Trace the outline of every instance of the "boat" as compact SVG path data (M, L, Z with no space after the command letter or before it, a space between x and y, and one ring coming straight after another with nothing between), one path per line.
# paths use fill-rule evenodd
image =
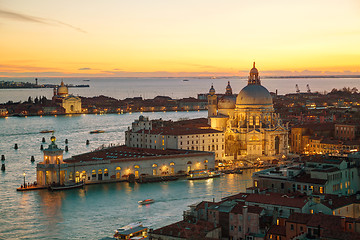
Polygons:
M144 199L146 200L138 201L139 205L144 205L153 203L156 201L153 199Z
M84 186L85 184L82 180L81 182L75 183L73 183L73 182L62 185L55 185L49 186L49 190L52 191L67 190L71 189L80 188Z
M183 81L190 81L188 79L184 79Z
M43 130L41 131L39 132L41 133L54 133L54 130Z
M91 81L89 79L85 79L82 81Z
M134 239L132 240L139 239L146 239L147 237L148 229L147 227L143 227L141 222L135 222L115 230L115 233L113 237L117 239Z
M221 175L220 173L216 171L202 170L193 170L195 171L191 171L189 177L188 175L188 180L198 180L211 178L220 177Z
M106 131L100 130L94 130L89 132L91 133L89 134L103 133Z

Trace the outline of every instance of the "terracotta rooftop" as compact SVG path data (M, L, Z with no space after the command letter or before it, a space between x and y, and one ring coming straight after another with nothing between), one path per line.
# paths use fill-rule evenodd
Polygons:
M343 196L331 195L329 194L324 196L326 197L322 200L321 201L322 204L329 208L333 210L349 205L355 203L360 203L360 198L358 199L359 198L355 195L347 196Z
M286 227L284 226L276 225L272 225L268 231L267 234L269 234L281 236L286 236Z
M275 205L291 207L297 208L301 208L308 202L308 198L289 196L284 194L276 193L267 193L265 194L251 194L244 200L247 202L257 203L264 204Z
M177 222L161 228L154 230L152 233L166 236L170 236L178 238L199 240L202 239L207 239L206 237L207 233L211 231L216 229L218 227L215 227L214 223L207 222L207 221L200 220L195 223L191 223L183 221Z
M123 146L118 146L106 148L99 150L78 155L73 156L69 159L65 159L64 162L70 163L77 162L85 162L94 161L109 160L112 162L126 161L147 160L158 158L163 158L178 157L181 155L192 156L196 155L198 156L203 154L207 155L211 155L214 153L195 151L183 150L165 149L167 150L153 149L141 148L129 147L122 145Z
M238 203L236 206L235 205L231 211L231 213L239 214L243 214L244 206L248 207L247 208L248 213L261 214L261 213L264 209L265 208L254 206L247 206L243 203Z
M302 173L304 174L297 175L294 180L297 182L306 183L318 184L323 185L328 181L325 179L311 178L311 175L309 174Z

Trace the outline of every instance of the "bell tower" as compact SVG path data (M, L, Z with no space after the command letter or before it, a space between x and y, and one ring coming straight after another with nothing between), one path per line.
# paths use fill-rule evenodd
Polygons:
M217 114L217 97L215 93L215 89L214 89L213 85L212 85L209 91L209 93L207 97L208 99L208 117L216 116Z

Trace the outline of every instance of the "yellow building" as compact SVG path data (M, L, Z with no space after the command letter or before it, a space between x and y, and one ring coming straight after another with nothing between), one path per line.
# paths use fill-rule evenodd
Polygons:
M65 109L65 114L70 114L81 113L81 100L80 98L73 95L69 95L68 91L68 87L66 87L62 81L60 86L56 89L54 89L54 94L53 98L54 102L58 104Z

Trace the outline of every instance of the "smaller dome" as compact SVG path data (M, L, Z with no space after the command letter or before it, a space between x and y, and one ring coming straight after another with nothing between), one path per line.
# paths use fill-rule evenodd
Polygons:
M236 101L236 96L232 95L224 95L219 99L218 104L218 109L235 109Z
M60 95L67 95L68 93L68 89L64 84L62 80L60 87L58 87L57 94Z
M211 95L214 95L215 94L215 90L213 86L214 85L212 85L209 91L210 96Z

